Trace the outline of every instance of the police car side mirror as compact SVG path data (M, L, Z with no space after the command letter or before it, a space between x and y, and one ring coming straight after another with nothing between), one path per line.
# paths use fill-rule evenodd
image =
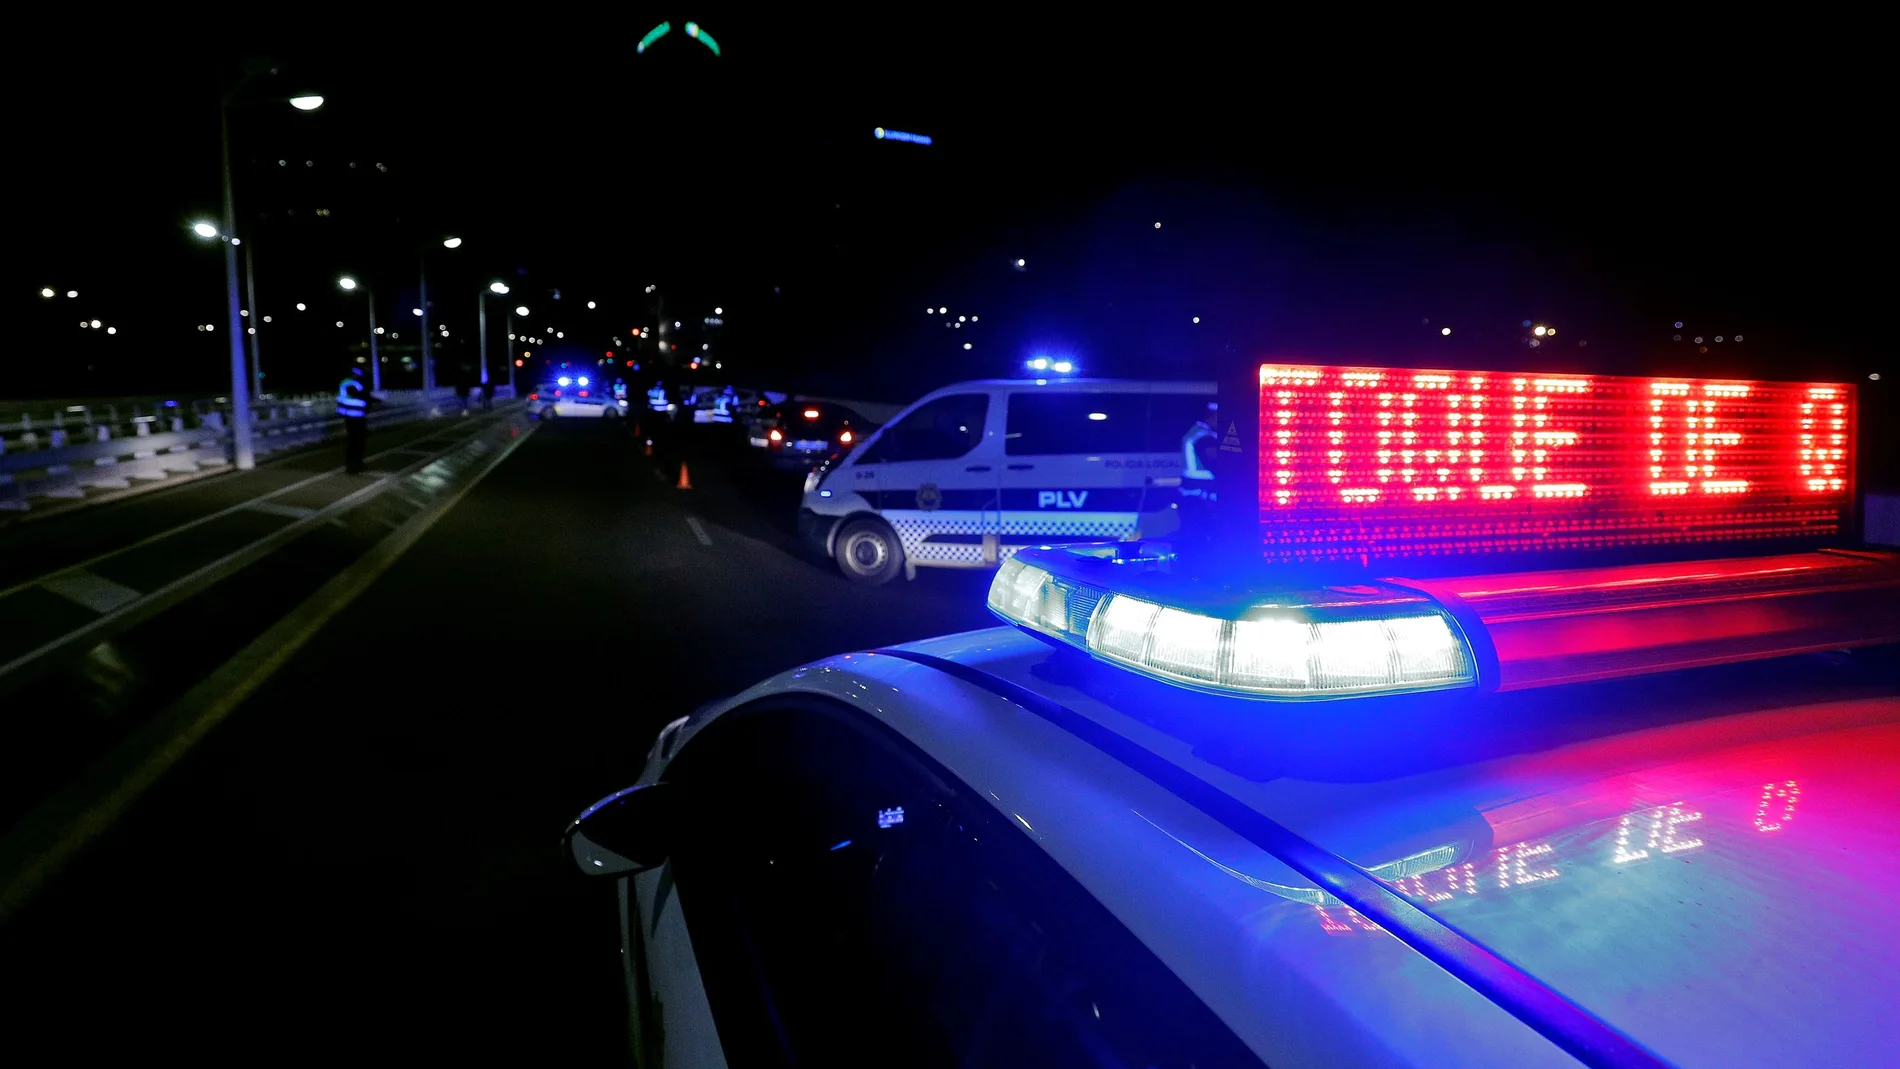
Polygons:
M671 853L678 816L677 788L665 782L624 789L592 805L567 827L563 837L564 844L583 873L590 876L624 876L659 866Z

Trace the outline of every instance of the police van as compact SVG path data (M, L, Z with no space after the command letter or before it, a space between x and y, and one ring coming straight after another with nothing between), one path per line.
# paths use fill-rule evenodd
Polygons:
M800 534L811 547L834 558L849 579L878 585L922 566L992 568L1027 544L1133 539L1158 522L1168 521L1182 475L1182 437L1195 422L1207 419L1216 398L1213 382L1034 379L969 381L945 387L918 400L850 453L834 458L807 477L799 521Z
M998 567L987 600L1001 626L829 658L788 671L666 726L636 783L582 812L565 839L580 872L616 881L631 1045L639 1066L846 1065L1335 1069L1349 1066L1639 1069L1891 1065L1900 943L1900 555L1861 540L1853 385L1260 363L1221 394L1215 538L1027 547ZM915 407L936 427L1008 430L1023 384L957 386Z

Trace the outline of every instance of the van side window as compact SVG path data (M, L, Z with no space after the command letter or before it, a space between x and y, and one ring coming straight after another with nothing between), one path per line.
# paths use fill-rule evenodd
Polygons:
M1147 444L1147 395L1135 393L1082 393L1037 391L1011 394L1008 399L1005 453L1012 456L1075 454L1134 453L1153 451Z
M968 454L982 439L989 400L986 394L958 394L941 397L924 404L881 432L877 440L857 463L954 459Z
M1175 453L1181 450L1184 437L1197 422L1205 422L1211 427L1215 421L1214 397L1202 394L1152 394L1150 398L1149 428L1151 437L1149 451L1160 453Z

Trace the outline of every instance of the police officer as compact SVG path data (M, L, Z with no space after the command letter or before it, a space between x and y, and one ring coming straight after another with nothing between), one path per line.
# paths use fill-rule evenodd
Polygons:
M360 366L352 366L342 378L337 388L336 413L344 419L346 442L346 470L352 474L364 471L368 430L367 413L372 403L381 404L380 400L369 393L364 384L364 372Z

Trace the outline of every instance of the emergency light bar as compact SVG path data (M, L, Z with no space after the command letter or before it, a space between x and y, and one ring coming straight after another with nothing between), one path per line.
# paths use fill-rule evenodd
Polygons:
M1257 422L1244 431L1231 416L1220 447L1223 454L1256 454L1239 477L1256 481L1258 545L1268 562L1352 562L1481 554L1528 554L1745 540L1837 538L1849 529L1854 502L1856 392L1847 384L1263 364L1257 366Z
M1331 585L1245 586L1176 573L1167 549L1151 542L1023 549L1002 564L992 583L987 604L1000 618L1026 631L1168 683L1229 695L1282 701L1472 687L1509 690L1900 641L1900 555L1826 550L1761 558L1650 564L1425 580L1386 577Z

